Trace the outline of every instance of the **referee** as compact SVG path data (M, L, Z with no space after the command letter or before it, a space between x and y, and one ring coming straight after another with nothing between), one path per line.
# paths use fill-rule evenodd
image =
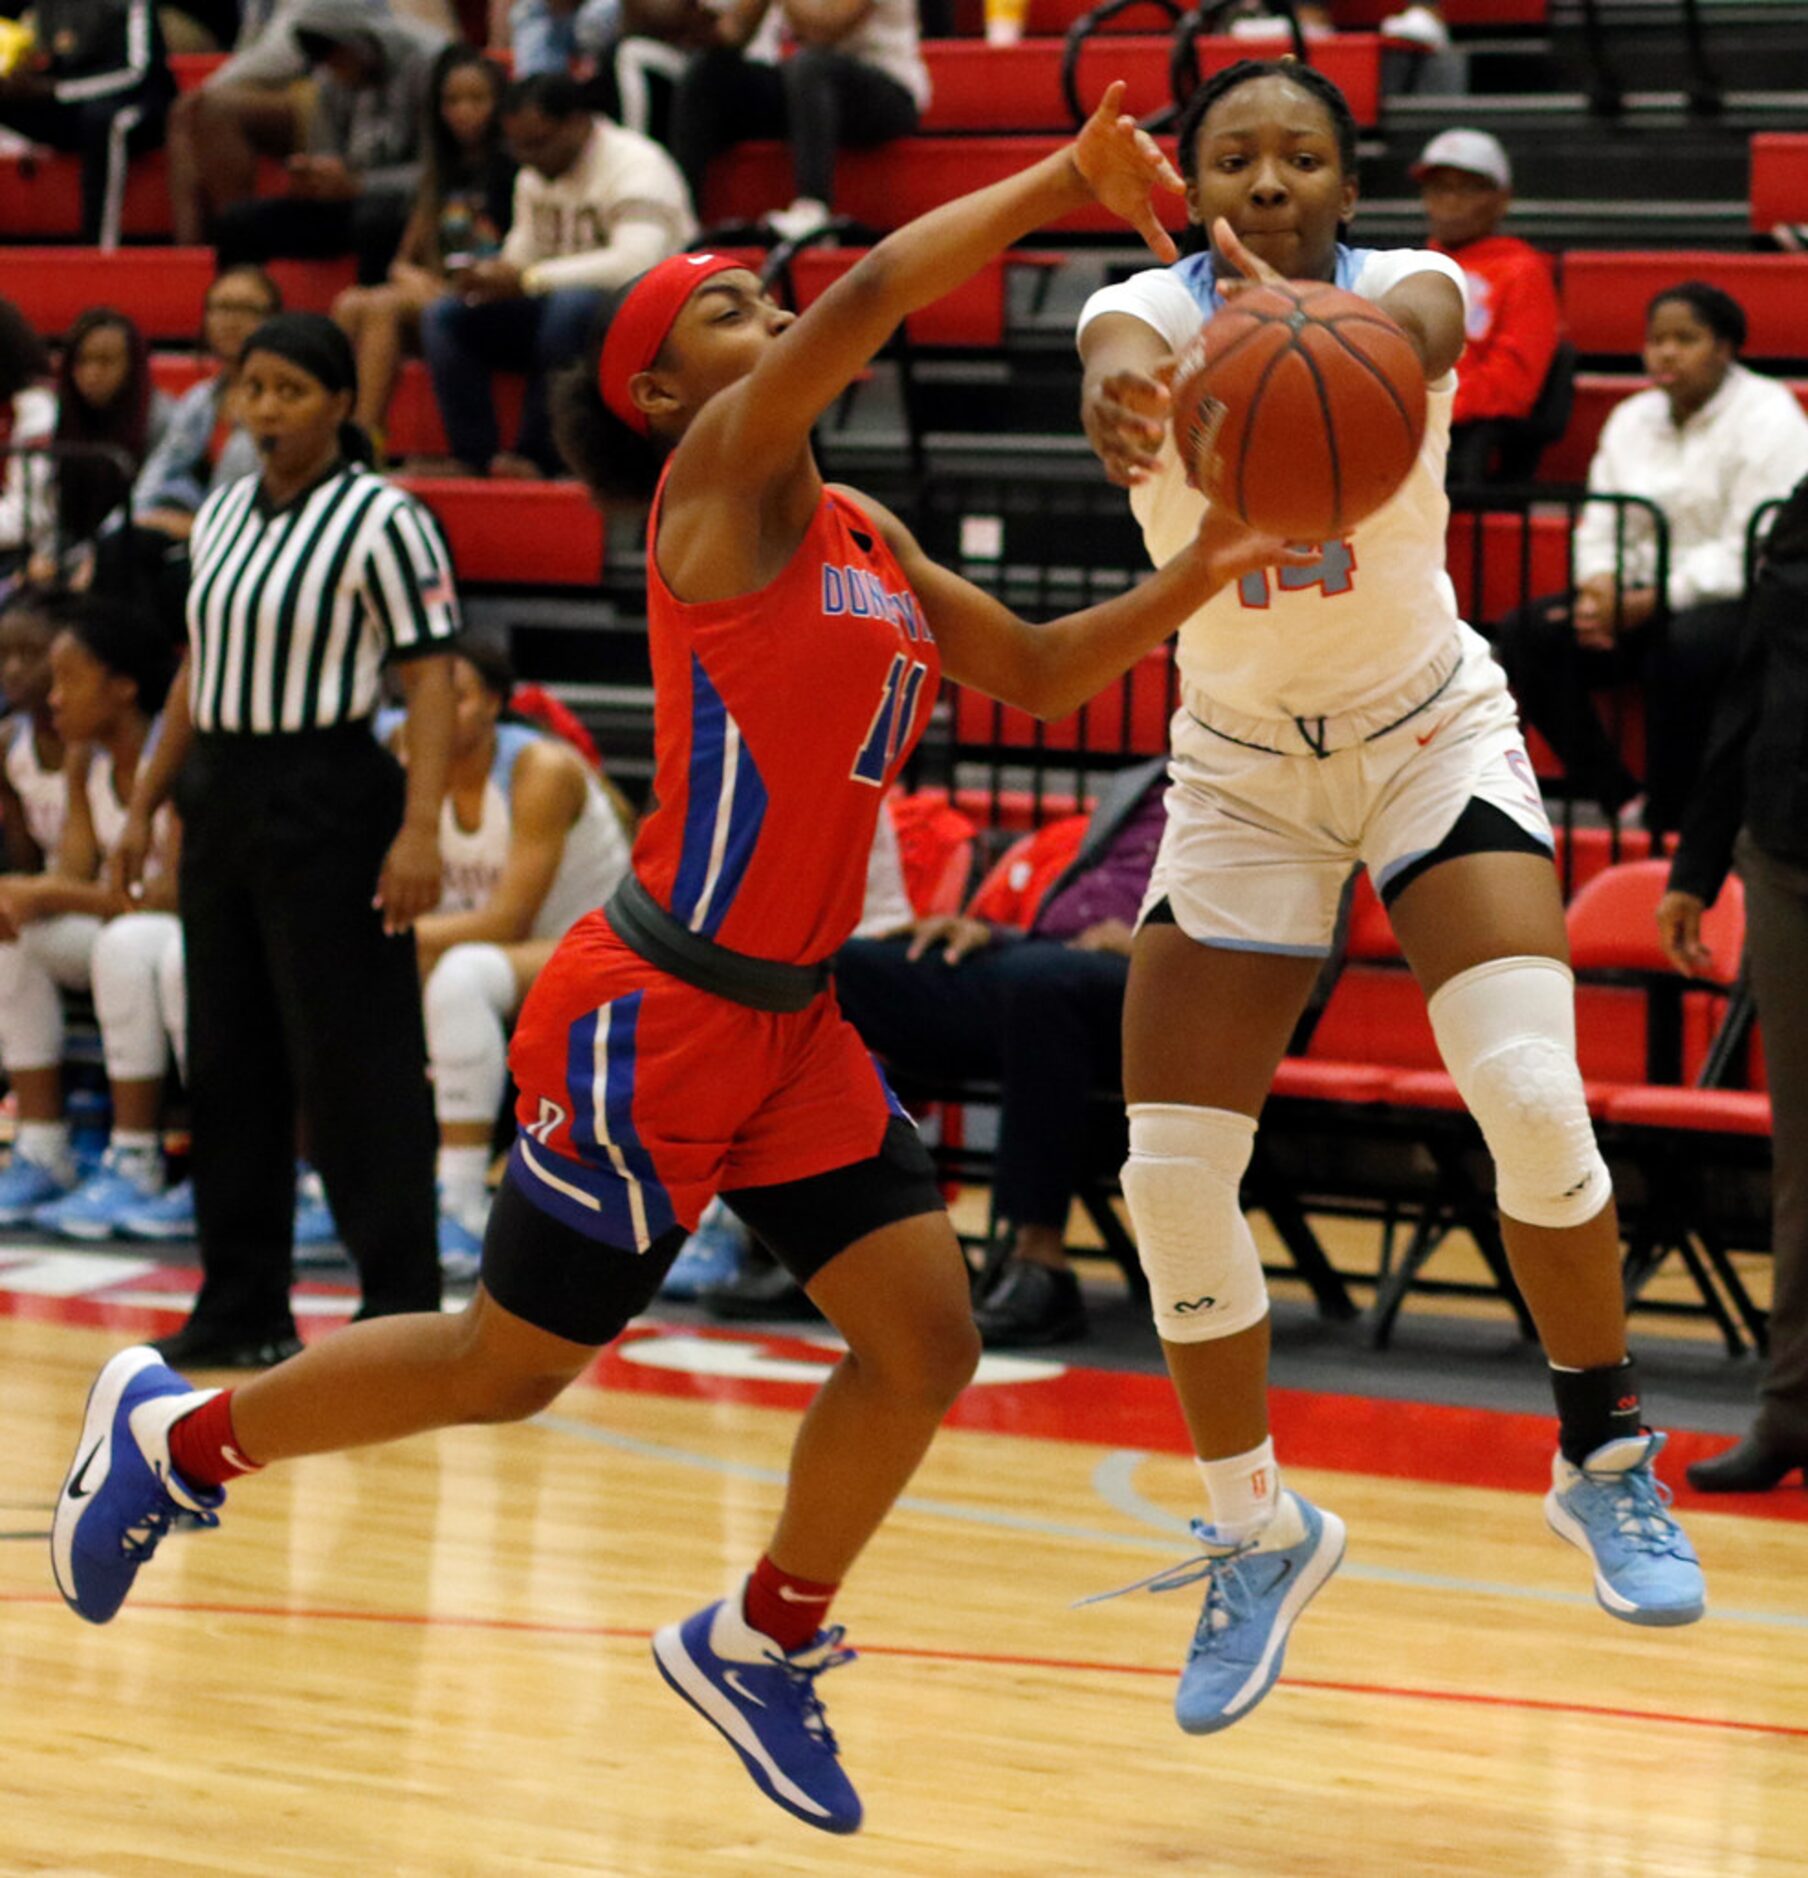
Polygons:
M168 1361L198 1367L264 1367L299 1349L289 1299L297 1116L363 1287L362 1316L438 1309L434 1135L412 924L440 895L439 817L454 718L449 644L459 628L448 560L435 522L413 498L357 462L364 438L348 421L356 390L355 362L344 334L323 315L286 312L266 320L246 343L239 382L241 419L257 445L262 471L216 490L199 510L191 536L187 655L153 756L141 769L117 863L122 887L132 891L157 805L173 791L184 825L179 894L186 942L194 1186L203 1282L189 1323L158 1346ZM393 665L407 700L407 775L371 733L384 664Z

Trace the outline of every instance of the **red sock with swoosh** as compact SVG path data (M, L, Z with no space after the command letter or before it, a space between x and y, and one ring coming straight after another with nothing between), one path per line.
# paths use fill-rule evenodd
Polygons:
M216 1393L171 1426L169 1433L170 1460L178 1476L193 1487L218 1488L234 1478L260 1470L262 1465L246 1456L238 1446L231 1419L232 1390Z
M768 1555L762 1557L746 1584L743 1613L748 1625L774 1641L788 1654L808 1645L825 1622L829 1605L840 1587L794 1576L777 1567Z

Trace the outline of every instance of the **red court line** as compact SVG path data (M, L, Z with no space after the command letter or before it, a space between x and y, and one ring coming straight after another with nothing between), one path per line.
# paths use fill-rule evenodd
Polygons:
M348 1623L530 1635L576 1636L615 1641L649 1642L654 1632L638 1627L409 1612L390 1612L234 1604L212 1601L134 1600L137 1612ZM1282 1676L1280 1687L1397 1700L1429 1701L1498 1709L1661 1724L1784 1739L1808 1739L1806 1726L1465 1691ZM1171 1678L1175 1672L1168 1666L879 1644L858 1646L863 1655L981 1667L1016 1668L1086 1674ZM53 1593L0 1591L0 1605L57 1605L63 1601Z

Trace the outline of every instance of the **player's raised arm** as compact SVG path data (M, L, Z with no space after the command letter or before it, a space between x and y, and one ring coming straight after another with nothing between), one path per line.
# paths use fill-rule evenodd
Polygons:
M1130 223L1162 260L1174 260L1177 250L1155 215L1151 192L1181 193L1182 181L1153 140L1120 110L1125 86L1116 82L1074 142L1018 174L937 208L888 236L817 300L744 381L712 400L685 438L683 452L710 476L747 487L769 481L796 460L818 419L863 371L904 317L954 289L1021 237L1095 199Z

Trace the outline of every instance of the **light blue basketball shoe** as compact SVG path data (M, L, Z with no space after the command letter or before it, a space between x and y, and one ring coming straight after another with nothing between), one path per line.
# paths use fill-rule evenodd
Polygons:
M185 1180L124 1213L119 1219L117 1229L127 1239L157 1242L192 1241L196 1236L195 1200L192 1182Z
M8 1164L0 1172L0 1227L15 1228L30 1225L37 1210L67 1195L72 1189L73 1181L62 1177L58 1172L26 1157L15 1148Z
M161 1156L156 1153L132 1153L110 1146L97 1169L70 1192L33 1210L32 1221L37 1229L80 1241L105 1241L123 1229L125 1217L161 1196L163 1178Z
M1297 1523L1283 1507L1271 1529L1252 1542L1230 1543L1202 1519L1192 1522L1192 1535L1206 1549L1203 1555L1123 1589L1080 1601L1088 1604L1140 1589L1160 1593L1205 1582L1205 1599L1175 1697L1176 1720L1186 1733L1214 1734L1243 1718L1264 1698L1280 1676L1292 1624L1343 1561L1347 1532L1341 1519L1288 1490L1283 1496L1297 1512ZM1276 1542L1292 1530L1300 1534L1286 1543Z
M1558 1454L1553 1461L1553 1484L1544 1503L1550 1529L1591 1556L1596 1599L1608 1613L1627 1622L1647 1626L1678 1626L1698 1621L1706 1610L1705 1579L1692 1545L1668 1510L1672 1494L1656 1477L1652 1465L1667 1440L1662 1433L1649 1433L1612 1440L1589 1454L1579 1468Z
M731 1744L756 1784L778 1805L814 1828L843 1835L859 1830L863 1815L860 1801L841 1766L838 1747L815 1684L820 1674L853 1660L856 1652L842 1646L843 1628L820 1630L811 1644L789 1653L745 1622L738 1594L658 1631L652 1642L656 1663L666 1682Z

